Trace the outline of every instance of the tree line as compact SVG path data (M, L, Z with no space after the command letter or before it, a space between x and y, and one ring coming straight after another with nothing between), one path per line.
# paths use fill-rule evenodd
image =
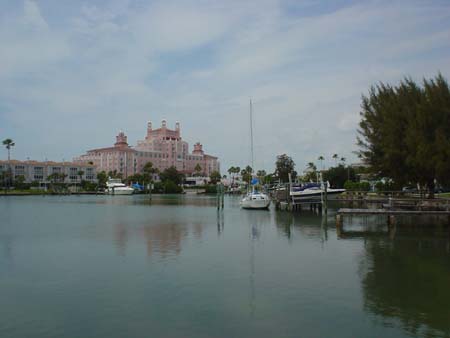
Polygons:
M363 95L362 100L357 142L359 149L358 154L376 175L391 178L397 185L418 184L429 191L430 197L433 197L436 183L443 185L450 185L450 90L447 82L442 75L438 74L434 79L423 79L422 84L417 84L410 78L405 78L396 86L380 83L370 88L368 95Z

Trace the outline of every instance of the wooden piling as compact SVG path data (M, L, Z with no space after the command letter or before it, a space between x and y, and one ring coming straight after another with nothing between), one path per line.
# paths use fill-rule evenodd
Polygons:
M336 227L342 227L343 220L343 216L339 214L337 214L336 217Z

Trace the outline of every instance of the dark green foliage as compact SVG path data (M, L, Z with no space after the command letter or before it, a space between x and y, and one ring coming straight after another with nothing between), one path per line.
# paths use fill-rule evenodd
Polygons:
M221 178L221 174L217 171L213 171L210 176L210 178L211 184L215 184L219 182L220 182Z
M205 192L205 193L210 194L216 194L217 192L217 186L215 185L206 185L204 186Z
M288 174L291 173L292 180L295 180L297 173L294 169L295 168L295 164L291 157L285 154L284 154L277 156L275 173L279 178L282 182L287 182L289 181Z
M25 183L25 177L22 175L18 175L14 180L13 184L16 190L17 189L25 189L30 187Z
M164 186L163 182L155 182L153 185L153 187L152 192L155 193L164 193Z
M84 180L82 181L81 182L81 186L84 191L96 191L98 187L99 186L95 183Z
M142 184L146 183L144 181L145 179L143 174L135 174L128 176L125 180L126 184L130 185L132 183L137 183Z
M391 177L399 187L409 182L417 182L422 186L426 186L432 196L436 179L439 183L446 184L450 183L450 88L441 74L430 80L423 80L422 87L406 77L398 86L394 87L382 83L370 89L368 96L363 96L358 142L363 159L370 165L373 171L382 176Z
M251 166L247 165L244 170L243 168L241 171L242 180L245 182L250 182L252 177L253 169Z
M346 168L342 165L338 165L337 167L333 167L323 172L323 179L326 183L327 180L333 188L344 188L345 182L349 180L354 181L356 177L354 168L347 166Z
M182 192L182 188L174 182L168 180L163 182L164 193L170 194L173 193L180 193Z
M194 176L203 176L202 172L202 168L200 164L197 163L194 169L195 171Z
M149 183L153 181L153 175L154 175L160 172L159 171L158 168L153 167L153 163L151 162L147 162L144 166L143 168L142 179L144 183Z
M344 185L344 188L349 191L370 191L370 184L367 182L360 182L346 181Z
M154 193L158 193L162 194L167 193L167 194L180 193L182 192L182 188L171 181L166 181L162 182L156 182L153 184L153 188L152 192Z
M123 178L123 174L118 172L116 171L118 170L113 170L115 171L109 171L107 175L108 177L121 179Z
M170 181L177 185L181 184L183 180L184 176L182 173L178 172L178 170L173 166L171 166L160 173L160 175L161 181L165 182L166 181Z
M108 177L105 171L102 171L98 173L97 174L98 185L101 187L105 187Z
M267 174L269 175L265 175L262 181L263 184L273 184L275 181L274 174Z
M375 184L375 190L378 192L382 192L399 191L402 189L402 185L401 185L398 183L391 181L383 183L383 182L380 181Z

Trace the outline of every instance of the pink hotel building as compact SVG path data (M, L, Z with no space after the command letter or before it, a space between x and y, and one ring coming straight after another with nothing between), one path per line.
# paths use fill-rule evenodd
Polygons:
M185 174L190 175L195 172L195 167L199 164L202 169L201 172L208 176L214 171L220 171L220 165L217 157L205 154L200 143L194 144L194 150L189 154L189 144L181 138L179 121L175 124L175 130L168 129L165 120L163 120L160 128L152 129L152 123L148 121L147 130L147 134L144 140L138 141L134 148L129 146L127 142L127 136L121 131L116 137L116 142L113 147L103 148L88 150L86 154L74 159L74 162L83 163L87 163L92 162L96 167L97 172L103 171L107 172L115 170L120 173L125 177L138 173L141 173L144 166L147 162L152 162L154 167L158 168L161 171L173 166Z

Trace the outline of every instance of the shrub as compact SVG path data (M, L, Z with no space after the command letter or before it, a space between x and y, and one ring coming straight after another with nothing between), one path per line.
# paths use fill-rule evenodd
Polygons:
M344 185L344 188L349 191L370 191L370 184L367 182L358 182L346 181Z
M204 186L205 190L205 193L210 194L216 194L217 192L217 186L215 185L206 185Z
M175 183L171 181L168 180L163 183L164 187L164 192L167 193L180 193L182 192L182 188Z

